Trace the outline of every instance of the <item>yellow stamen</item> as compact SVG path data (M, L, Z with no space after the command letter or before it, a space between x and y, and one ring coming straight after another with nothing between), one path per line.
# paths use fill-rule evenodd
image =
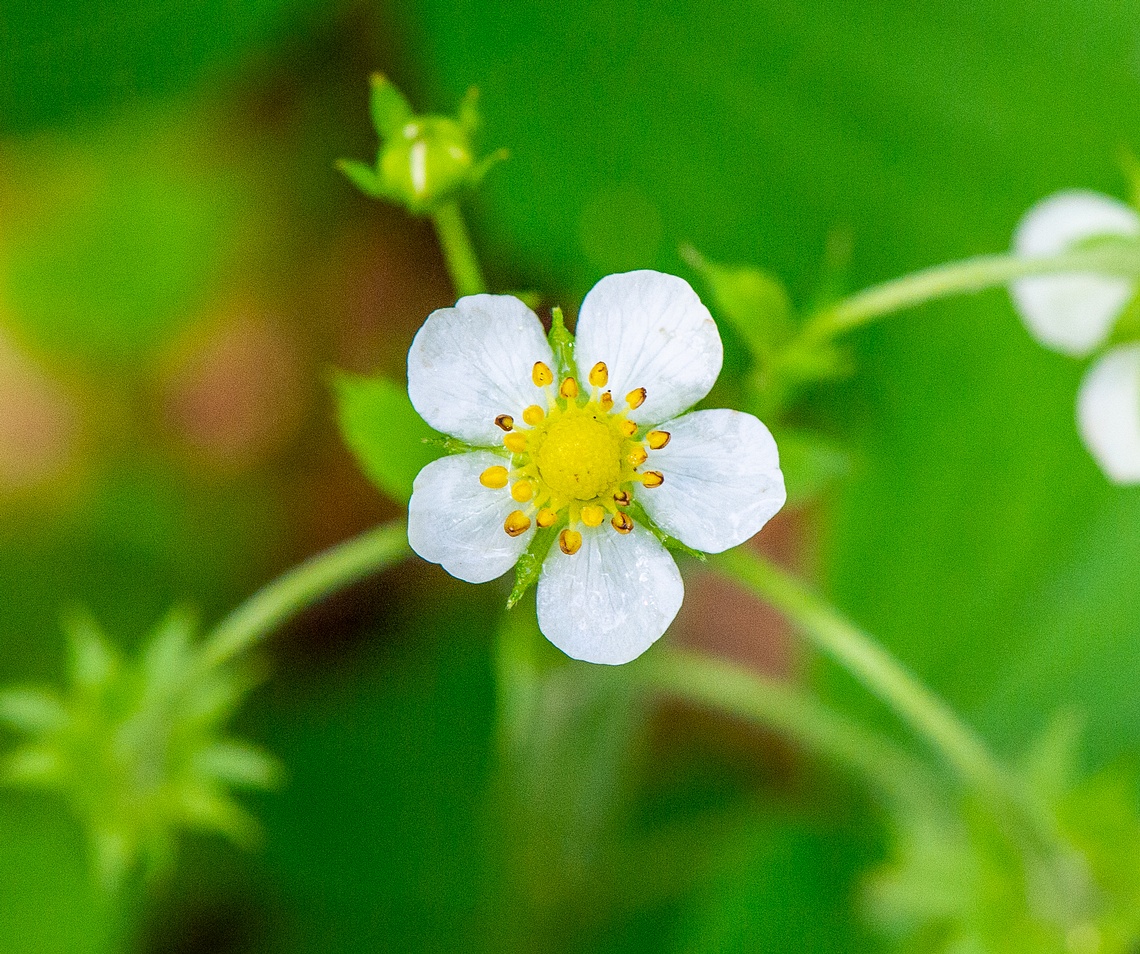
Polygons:
M582 538L579 532L567 529L564 529L559 536L559 546L563 553L567 555L572 555L579 551L582 544Z
M508 479L508 472L506 467L500 466L491 466L481 473L479 480L482 485L490 489L502 489L507 485Z
M611 524L616 531L622 534L627 534L631 532L634 526L632 518L626 512L619 512L611 519Z
M637 432L637 424L630 420L625 420L619 426L622 433L627 437L631 437Z
M636 468L645 462L648 457L648 453L643 446L637 446L629 453L627 458L630 465Z
M527 436L523 433L514 431L505 435L503 441L504 445L513 453L519 454L525 452L527 448Z
M514 423L513 417L506 414L500 414L495 419L495 424L507 433L513 429Z
M542 422L545 417L545 412L539 405L531 405L524 410L523 415L523 419L525 423L533 427Z
M600 525L605 517L605 511L601 506L595 505L588 505L581 508L581 519L584 524L589 527L596 527Z
M562 381L559 394L564 398L570 400L576 398L579 393L579 387L577 381L572 377L568 377Z
M644 487L649 488L655 488L661 486L664 481L664 477L662 473L658 471L647 471L640 475Z
M630 505L632 501L632 498L629 492L625 490L620 490L614 494L614 501L616 505L624 507Z
M535 386L540 387L545 387L553 382L553 374L550 368L543 362L539 361L534 364L532 371L532 380Z
M601 396L599 402L602 409L608 412L613 406L613 399L611 391L605 391Z
M538 527L544 529L551 527L557 520L557 513L553 510L549 508L541 508L536 515L535 521Z
M647 398L646 388L642 387L629 392L626 396L626 401L631 409L635 409L641 406Z
M507 534L512 537L516 537L527 531L530 527L531 523L530 518L520 510L516 510L509 514L504 523L504 529Z
M589 383L595 387L604 387L608 381L608 369L604 362L599 361L594 365L589 374Z
M645 436L649 446L652 450L658 450L664 447L669 443L671 436L669 432L658 430L652 430Z
M520 503L524 503L530 500L533 496L533 486L528 480L520 480L511 486L511 495L513 499Z

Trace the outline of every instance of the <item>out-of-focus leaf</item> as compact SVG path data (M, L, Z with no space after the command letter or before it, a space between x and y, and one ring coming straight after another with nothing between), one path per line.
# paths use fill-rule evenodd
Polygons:
M68 720L68 714L58 694L47 690L33 689L11 689L0 692L0 723L21 732L36 733L55 731L64 727Z
M788 505L793 507L806 505L831 488L836 481L848 475L853 468L849 452L821 435L805 431L781 430L776 436L782 470L788 495Z
M380 489L397 501L405 502L411 498L413 480L422 467L439 456L437 445L425 442L438 439L440 435L423 422L412 406L404 388L385 378L367 378L339 373L335 379L341 434L366 473Z

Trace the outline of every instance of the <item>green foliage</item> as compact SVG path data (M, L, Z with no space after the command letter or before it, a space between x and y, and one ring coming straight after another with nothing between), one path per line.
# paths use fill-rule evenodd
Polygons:
M410 403L406 389L384 378L366 378L340 373L334 380L338 405L338 417L342 436L359 461L364 471L383 492L398 501L405 502L411 498L413 481L420 469L440 455L437 449L440 435L423 422Z
M277 762L258 748L225 736L225 727L254 684L250 670L233 667L210 669L201 664L195 645L195 624L185 612L173 612L160 624L134 661L125 661L92 620L77 613L66 624L70 645L70 678L67 692L24 688L0 692L0 720L24 739L0 761L0 785L49 789L65 796L87 832L95 878L109 892L115 891L141 865L152 874L169 867L179 830L214 831L246 846L258 837L258 824L231 796L232 788L261 789L276 786L282 774Z

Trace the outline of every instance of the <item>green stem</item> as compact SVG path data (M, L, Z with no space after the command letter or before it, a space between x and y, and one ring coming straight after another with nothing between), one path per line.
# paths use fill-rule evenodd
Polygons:
M364 577L392 566L409 554L406 523L402 520L377 527L313 557L270 583L223 619L208 638L202 650L202 664L207 667L224 663L253 646L297 613L323 598Z
M436 207L431 216L445 259L448 270L458 297L488 292L487 287L462 213L456 201L448 201Z
M781 734L819 756L845 765L890 797L910 803L930 800L934 787L924 766L889 742L862 729L788 683L767 677L730 662L690 652L663 650L648 655L631 667L634 678L653 688L697 704L752 721Z
M1113 242L1049 257L1024 258L1006 254L976 257L919 271L856 293L819 312L808 325L802 336L809 341L818 342L870 323L879 318L937 299L1002 286L1018 278L1051 274L1096 273L1119 277L1140 278L1140 248L1128 243Z
M951 709L869 636L843 617L793 576L747 551L738 549L710 557L711 562L727 575L786 615L816 647L840 664L890 707L936 750L967 783L1005 808L1012 808L1038 832L1045 826L1040 808L1030 803L1022 785L996 760L979 737L955 715Z

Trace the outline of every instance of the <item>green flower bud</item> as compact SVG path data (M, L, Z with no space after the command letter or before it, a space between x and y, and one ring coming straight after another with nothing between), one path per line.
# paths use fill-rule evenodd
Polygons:
M472 88L461 103L455 118L435 115L415 115L404 97L386 77L376 73L371 80L371 113L374 127L381 141L375 167L349 160L341 160L337 167L365 194L402 205L415 214L430 214L440 203L451 200L464 189L475 186L492 166L506 157L501 150L477 161L472 139L480 124L476 91Z

